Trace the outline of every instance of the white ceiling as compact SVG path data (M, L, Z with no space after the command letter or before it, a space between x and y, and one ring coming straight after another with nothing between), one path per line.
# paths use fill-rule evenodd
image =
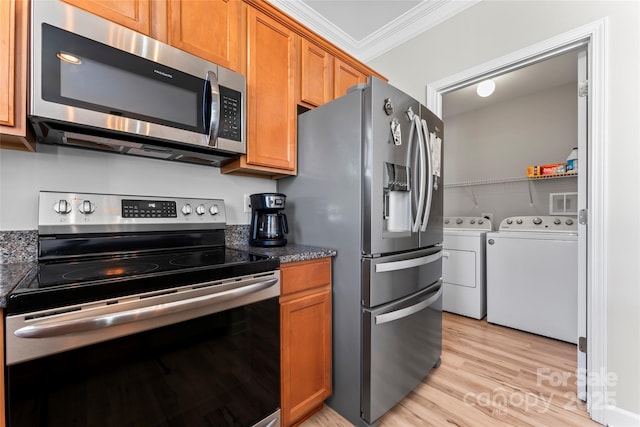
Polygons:
M277 7L311 29L364 63L386 52L476 4L482 0L268 0ZM576 53L572 52L494 78L496 89L493 95L487 98L481 98L475 94L476 84L447 94L443 98L443 117L450 116L576 81Z
M452 116L512 99L571 83L577 83L577 51L573 51L493 78L497 88L491 96L483 98L476 94L477 83L443 95L443 118Z
M479 2L479 0L313 0L267 0L280 9L359 60L365 63Z

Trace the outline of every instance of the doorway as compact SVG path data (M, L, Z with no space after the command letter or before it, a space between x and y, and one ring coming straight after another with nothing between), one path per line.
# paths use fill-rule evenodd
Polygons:
M587 191L583 198L586 202L584 215L585 223L585 238L589 243L585 248L582 261L585 269L584 279L587 298L586 316L587 316L586 329L589 338L585 346L589 356L586 372L597 372L598 376L590 376L586 397L588 411L594 420L604 424L606 420L606 406L597 403L606 392L606 309L606 279L604 275L604 255L603 250L604 232L603 209L605 197L604 177L605 173L604 150L605 131L604 76L605 66L604 19L566 33L444 79L432 83L427 86L427 106L439 116L443 116L443 96L491 77L495 77L581 48L588 50L589 88L588 92L589 118L587 125L588 145L584 158L588 161Z

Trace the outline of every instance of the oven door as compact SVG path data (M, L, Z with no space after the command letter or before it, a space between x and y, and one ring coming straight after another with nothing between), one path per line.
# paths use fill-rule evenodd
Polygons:
M277 293L269 297L237 306L232 304L224 310L147 330L8 365L6 369L6 409L7 425L13 427L59 427L219 426L279 426L280 374L279 303ZM81 342L81 336L92 332L65 334L61 339ZM119 325L111 329L127 328L135 330L136 322ZM23 338L33 342L52 338Z

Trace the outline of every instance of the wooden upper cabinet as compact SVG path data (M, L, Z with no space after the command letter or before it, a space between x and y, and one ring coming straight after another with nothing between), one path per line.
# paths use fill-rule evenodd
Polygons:
M28 134L27 115L27 51L28 5L27 0L1 0L0 5L0 148L7 148L34 151L33 141Z
M64 2L109 20L138 32L149 36L151 31L151 17L150 0L61 0Z
M296 102L295 98L296 72L296 57L297 36L291 29L256 9L249 8L247 12L247 39L248 43L247 84L248 97L247 108L247 155L221 168L225 172L265 174L274 177L296 174Z
M334 95L333 90L333 56L325 50L305 38L301 40L300 71L300 93L299 102L313 106L319 106L332 100Z
M238 72L245 73L246 37L246 4L240 1L234 0L169 0L167 7L168 43L173 46L220 65Z
M337 98L345 94L349 88L359 83L366 83L367 79L366 75L359 71L351 65L337 58L336 57L334 64L334 98Z

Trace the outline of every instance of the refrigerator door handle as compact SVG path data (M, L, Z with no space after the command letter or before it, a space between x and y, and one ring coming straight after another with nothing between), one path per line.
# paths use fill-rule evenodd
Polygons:
M383 314L375 316L375 324L378 325L390 322L404 318L427 308L433 304L436 300L442 296L443 290L441 285L438 290L435 294L424 300L418 303L408 307Z
M430 136L426 120L422 119L421 124L421 130L424 135L424 150L426 154L428 170L424 170L424 174L428 176L427 181L427 186L421 190L427 192L426 200L426 204L423 221L422 221L421 232L425 232L427 228L431 209L433 190L433 169L431 153L432 153L430 140Z
M376 264L375 267L375 273L384 272L389 272L418 267L424 265L432 263L438 260L443 257L443 252L441 250L436 253L425 256L398 261L394 261Z
M415 220L412 229L413 232L418 232L420 229L420 224L424 214L426 178L426 161L425 144L423 138L422 126L419 117L415 116L413 120L413 126L415 126L418 142L418 149L420 162L419 169L419 178L420 182L418 190L419 192L419 198Z

